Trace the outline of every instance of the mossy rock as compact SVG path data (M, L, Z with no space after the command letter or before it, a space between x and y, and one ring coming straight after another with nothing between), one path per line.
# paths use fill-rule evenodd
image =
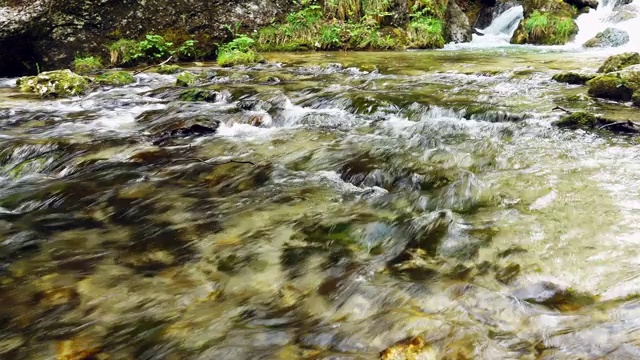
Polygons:
M163 65L158 68L156 72L160 74L168 75L175 74L181 71L182 69L180 66L176 65Z
M590 113L584 112L577 112L570 114L563 117L557 122L554 125L560 128L577 129L590 129L596 126L598 122L598 118L594 115Z
M198 77L193 73L186 71L178 75L176 82L176 86L180 86L185 87L192 86L196 84L198 80Z
M211 90L196 88L190 89L185 90L180 93L179 98L181 101L204 102L216 102L219 96L218 92Z
M628 52L616 55L615 55L608 58L598 70L598 73L607 73L619 71L623 69L632 65L640 64L640 54L633 52Z
M44 72L36 76L24 77L19 79L16 83L22 93L33 93L45 98L55 98L82 95L89 89L90 80L67 69L68 70L61 70L48 72Z
M640 90L636 90L632 96L632 100L634 105L638 107L640 107Z
M552 79L557 82L570 84L577 85L583 85L597 76L598 75L592 74L583 74L572 72L565 72L567 73L562 73L554 75Z
M595 78L588 82L589 87L588 94L593 97L601 98L620 101L627 101L631 100L634 90L628 86L626 81L619 76L606 74Z
M561 45L568 42L577 34L578 30L577 25L573 19L578 15L577 9L569 4L561 0L524 0L524 18L520 23L511 40L515 44Z
M122 71L117 71L113 72L106 72L95 78L95 82L102 85L115 86L122 86L130 84L135 83L135 79L132 74Z

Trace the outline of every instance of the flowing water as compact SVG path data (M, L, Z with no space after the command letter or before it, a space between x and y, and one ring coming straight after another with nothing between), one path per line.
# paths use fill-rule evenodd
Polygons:
M546 48L516 47L395 53L324 53L269 55L270 64L228 70L207 66L192 69L208 78L202 87L214 91L216 102L180 102L174 75L136 74L136 84L116 89L99 89L86 96L65 100L42 100L18 94L12 78L0 82L0 358L27 359L376 359L381 351L399 341L419 335L425 338L424 359L635 359L639 357L640 303L640 154L635 139L559 130L550 125L561 115L553 107L582 108L625 120L638 114L636 109L588 100L583 88L555 83L549 78L559 71L577 68L596 69L603 59L597 55ZM177 137L176 130L194 123L218 129L214 135Z
M574 45L581 46L587 41L593 38L599 33L609 28L617 29L626 31L629 36L629 43L625 44L622 49L630 51L640 51L640 0L631 1L617 0L602 0L596 10L590 10L589 12L578 17L577 22L579 31L573 43ZM614 49L605 49L609 51ZM615 50L620 52L620 49Z

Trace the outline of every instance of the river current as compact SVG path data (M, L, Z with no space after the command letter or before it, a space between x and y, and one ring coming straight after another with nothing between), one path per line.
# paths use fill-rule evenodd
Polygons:
M215 102L181 102L174 75L138 74L135 84L119 88L100 88L83 97L61 100L42 100L18 94L13 79L0 79L0 355L15 359L372 359L393 344L418 336L424 339L422 359L638 359L640 320L640 162L636 138L560 130L551 125L564 113L553 108L582 109L620 119L635 119L637 108L588 99L585 88L553 82L551 76L563 70L595 71L606 55L558 48L498 47L487 49L449 49L428 52L267 54L268 64L223 70L207 63L189 69L207 76L198 87L214 93ZM217 128L216 134L172 138L171 131L194 124Z

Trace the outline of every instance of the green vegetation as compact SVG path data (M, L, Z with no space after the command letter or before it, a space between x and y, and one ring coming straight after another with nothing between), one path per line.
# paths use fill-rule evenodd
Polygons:
M218 50L218 57L217 61L219 66L231 66L245 64L250 64L258 62L260 58L254 49L255 42L252 38L242 35L237 37L230 43L220 46Z
M153 63L167 58L174 55L177 59L189 60L187 59L195 59L199 56L200 51L197 47L198 41L191 39L185 41L179 46L172 42L167 41L163 36L152 34L148 34L143 41L137 41L129 39L121 39L108 46L110 54L110 62L112 65L131 66L142 63Z
M79 74L86 74L94 72L99 70L103 68L102 60L98 57L88 56L90 57L76 57L74 61L74 71Z
M576 34L578 29L574 21L571 17L558 16L536 10L523 22L524 26L524 33L519 36L523 38L518 43L526 42L534 44L557 45L564 44L570 40L570 38Z
M130 84L135 82L135 79L132 74L122 71L116 71L114 72L106 72L95 78L95 82L102 85L119 86Z
M327 0L322 3L312 0L302 1L303 9L288 15L284 22L262 29L257 38L257 48L262 51L331 50L380 50L410 48L440 48L444 46L443 25L447 3L440 0L410 0L407 4L411 19L410 23L404 28L385 26L385 20L392 15L390 11L391 0Z

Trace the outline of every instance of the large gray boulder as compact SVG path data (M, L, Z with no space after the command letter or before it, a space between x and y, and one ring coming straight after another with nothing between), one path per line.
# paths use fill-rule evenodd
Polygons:
M241 32L248 32L271 23L274 19L284 16L296 6L296 0L176 0L172 1L158 0L139 1L135 0L51 0L17 1L0 0L0 76L13 76L36 72L37 65L41 70L69 67L76 54L100 54L107 59L106 45L121 38L140 39L149 32L177 39L187 39L194 37L205 48L215 51L215 44L229 40L233 35L225 26L239 24Z
M614 28L608 28L603 31L599 33L593 38L584 43L584 47L594 48L597 47L618 47L626 44L630 41L629 35L626 31Z
M447 9L447 26L445 29L445 39L447 42L462 43L471 41L472 37L472 29L468 17L462 10L455 1L451 1Z

